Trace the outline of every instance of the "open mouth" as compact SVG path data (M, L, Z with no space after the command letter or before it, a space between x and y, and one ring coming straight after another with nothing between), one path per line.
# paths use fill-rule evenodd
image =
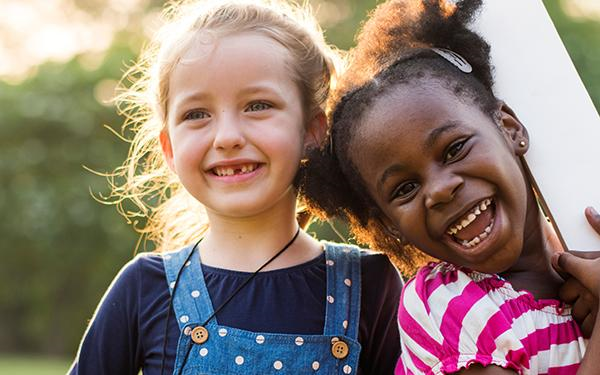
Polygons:
M224 177L231 176L248 174L253 172L259 167L259 163L247 163L249 164L244 164L232 166L215 167L210 170L215 176Z
M478 203L462 217L449 226L446 232L455 242L466 248L471 248L477 245L489 236L492 231L494 225L495 209L495 202L491 198L486 198Z

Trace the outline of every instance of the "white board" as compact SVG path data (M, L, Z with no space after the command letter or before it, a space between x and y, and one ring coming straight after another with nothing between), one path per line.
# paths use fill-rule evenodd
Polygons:
M584 208L591 205L600 210L600 118L549 16L541 0L486 0L483 8L473 27L484 36L492 48L492 61L495 67L495 94L512 108L529 132L531 144L525 158L562 239L563 244L570 250L600 250L600 236L592 230L584 216ZM588 48L600 48L591 44Z

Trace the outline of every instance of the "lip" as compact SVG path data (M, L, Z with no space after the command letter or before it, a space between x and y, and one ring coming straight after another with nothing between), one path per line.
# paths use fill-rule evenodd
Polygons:
M503 222L502 208L498 202L494 199L495 208L495 212L493 220L494 224L491 231L486 238L481 240L481 242L470 248L463 247L455 241L452 236L446 233L442 236L443 242L457 254L464 258L471 263L477 263L486 259L490 250L494 245L500 233ZM492 199L491 197L487 199Z
M250 159L229 159L227 160L223 160L209 164L205 171L209 178L213 180L218 182L235 184L245 182L254 178L263 172L265 163ZM213 173L212 169L219 167L227 167L243 165L245 164L256 164L257 166L255 170L242 174L236 174L228 176L219 176Z

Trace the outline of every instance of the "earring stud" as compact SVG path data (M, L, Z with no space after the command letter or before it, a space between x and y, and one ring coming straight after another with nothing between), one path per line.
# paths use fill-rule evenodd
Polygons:
M524 147L526 146L526 142L524 141L520 141L519 144L520 147Z

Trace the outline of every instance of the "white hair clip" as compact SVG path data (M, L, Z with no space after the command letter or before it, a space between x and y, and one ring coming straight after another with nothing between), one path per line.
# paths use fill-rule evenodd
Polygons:
M455 66L460 70L465 73L471 73L473 69L472 67L462 56L455 52L447 49L439 48L431 48L432 52L433 51L442 57Z

